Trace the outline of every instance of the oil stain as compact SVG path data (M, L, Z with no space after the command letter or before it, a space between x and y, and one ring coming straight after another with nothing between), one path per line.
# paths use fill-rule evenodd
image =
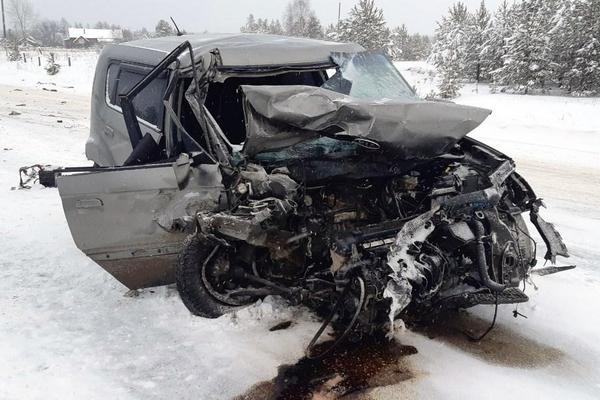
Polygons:
M272 331L284 330L289 328L293 323L292 321L284 321L282 322L277 324L268 329L270 330L268 331L274 332Z
M507 327L498 324L482 341L470 341L466 333L476 336L488 328L490 322L467 312L447 312L437 318L434 322L419 326L412 325L411 330L425 335L432 339L439 340L448 343L482 360L504 366L523 368L539 368L562 363L566 357L565 353L561 350L536 341L536 340L523 336Z
M357 400L370 398L366 392L369 389L396 384L415 377L404 358L418 352L414 346L405 346L393 341L377 339L369 339L356 344L348 343L339 347L322 359L310 359L305 357L301 359L294 365L286 365L278 367L278 374L274 379L256 384L247 392L235 398L234 400L318 400L351 399ZM320 344L315 350L316 354L327 348L331 343L327 342Z

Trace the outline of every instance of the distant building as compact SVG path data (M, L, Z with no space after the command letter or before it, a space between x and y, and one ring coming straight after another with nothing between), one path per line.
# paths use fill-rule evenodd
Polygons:
M122 29L110 30L112 29L99 29L77 28L70 28L68 30L68 38L64 39L64 47L69 48L80 48L93 46L122 41L123 37Z
M43 44L31 36L29 35L26 37L22 38L18 40L18 43L19 47L27 47L25 48L39 47Z

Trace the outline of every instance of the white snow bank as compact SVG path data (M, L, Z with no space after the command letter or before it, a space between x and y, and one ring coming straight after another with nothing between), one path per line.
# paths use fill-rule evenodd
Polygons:
M43 88L47 90L56 90L82 94L91 94L92 83L96 64L99 52L95 50L85 51L58 49L46 49L38 51L27 51L21 52L22 55L20 61L12 62L7 61L7 56L4 52L0 53L0 84L13 85L28 87ZM47 57L50 53L55 54L55 62L61 65L60 73L52 76L48 75L44 68L47 64ZM68 65L70 58L71 66Z

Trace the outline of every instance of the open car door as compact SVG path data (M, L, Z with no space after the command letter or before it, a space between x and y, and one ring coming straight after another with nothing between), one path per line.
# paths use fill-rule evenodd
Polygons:
M77 247L130 289L157 286L174 282L175 261L182 242L186 235L182 230L186 219L199 210L213 210L218 207L221 190L221 176L216 165L199 165L192 170L188 161L180 160L174 163L115 168L61 176L56 179L67 221Z
M156 153L158 145L153 135L147 133L143 136L135 109L134 98L155 79L165 73L166 69L184 52L188 50L195 70L191 45L186 41L171 52L127 93L119 95L120 105L133 151L121 166L76 169L84 173L66 174L57 177L57 183L67 221L77 247L130 289L162 285L174 282L176 258L186 234L187 224L198 211L213 211L219 207L223 187L219 165L184 129L169 101L178 79L176 73L172 74L169 84L161 98L169 117L191 145L191 150L180 154L176 161L158 163L148 155ZM73 172L66 168L60 172ZM193 162L187 153L195 157Z

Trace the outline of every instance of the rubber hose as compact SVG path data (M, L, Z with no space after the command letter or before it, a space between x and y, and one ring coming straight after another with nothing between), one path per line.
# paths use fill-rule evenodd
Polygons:
M472 223L473 228L476 239L476 261L480 277L484 285L493 292L499 293L506 289L507 286L494 281L489 275L485 252L485 248L483 240L485 233L484 225L479 221L475 220Z

